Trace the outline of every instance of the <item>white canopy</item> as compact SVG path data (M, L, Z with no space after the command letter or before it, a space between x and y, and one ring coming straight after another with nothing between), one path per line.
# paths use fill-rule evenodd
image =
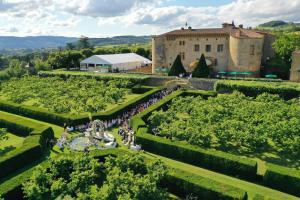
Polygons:
M139 62L145 64L150 64L151 62L150 60L134 53L127 53L123 54L115 54L99 55L95 55L88 58L82 61L81 64L85 64L110 65L114 65L124 63L134 63Z

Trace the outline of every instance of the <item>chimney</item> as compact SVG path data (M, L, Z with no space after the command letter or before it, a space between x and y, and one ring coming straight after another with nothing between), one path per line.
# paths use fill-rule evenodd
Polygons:
M223 23L222 26L224 28L228 27L228 23Z
M239 28L243 29L243 24L241 24L240 23Z
M234 26L234 24L227 23L223 23L222 26L224 28L229 28L227 27L233 28Z

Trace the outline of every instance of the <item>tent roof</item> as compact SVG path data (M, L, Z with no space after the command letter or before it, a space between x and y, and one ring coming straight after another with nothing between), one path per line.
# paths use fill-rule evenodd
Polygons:
M81 64L116 64L134 62L139 62L147 64L152 62L150 60L134 53L127 53L123 54L115 54L99 55L95 55L88 58L82 61Z

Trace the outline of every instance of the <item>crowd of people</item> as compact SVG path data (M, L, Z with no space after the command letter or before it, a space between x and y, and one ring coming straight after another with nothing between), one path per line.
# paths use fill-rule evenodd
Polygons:
M108 129L116 126L120 126L118 133L122 138L122 142L130 148L135 148L139 149L140 147L141 146L135 144L135 134L131 127L130 126L129 122L132 117L142 112L146 109L174 91L180 88L178 87L174 87L174 88L162 90L150 96L150 97L147 101L140 103L133 108L127 111L112 119L108 120L100 120L103 124L105 129ZM91 119L91 121L85 124L79 125L74 127L70 126L64 125L64 132L61 137L62 138L58 139L57 144L61 150L63 147L66 142L66 136L68 132L73 131L80 131L82 132L92 128L93 126L93 122Z

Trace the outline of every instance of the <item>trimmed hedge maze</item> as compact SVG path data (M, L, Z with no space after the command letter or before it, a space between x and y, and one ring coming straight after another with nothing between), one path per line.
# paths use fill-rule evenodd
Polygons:
M289 99L296 98L300 96L300 84L291 82L271 82L253 81L231 80L221 80L217 81L214 87L215 91L219 93L231 93L236 90L241 92L248 96L255 97L263 93L277 94L283 98L288 100Z
M300 197L300 171L271 164L266 164L266 172L262 175L257 174L259 164L253 159L247 157L234 155L226 152L202 148L183 141L174 141L154 135L150 132L148 119L155 110L166 109L175 97L200 96L205 99L217 96L217 92L211 91L196 91L178 90L166 97L131 119L130 124L136 132L137 144L141 144L144 152L140 153L148 160L161 159L169 169L166 178L162 180L161 186L181 198L196 197L203 199L238 199L242 200L251 199L270 199L268 195L274 196L270 192L280 193L278 198L287 196L293 199L290 195L269 189L272 188ZM50 160L43 160L47 149L46 140L52 139L54 134L51 128L39 123L16 116L11 113L62 126L65 122L70 125L77 125L85 123L90 120L88 115L73 116L68 114L59 114L32 107L9 102L0 101L0 109L10 113L0 112L0 127L6 127L9 132L26 137L22 147L8 153L0 157L0 193L6 199L23 199L22 184L29 179L37 165L47 168ZM149 77L139 77L135 75L119 75L119 77L110 74L102 76L92 73L70 72L42 72L39 76L44 77L58 76L66 80L71 76L83 76L105 81L117 79L130 80L135 86L131 88L132 93L140 95L135 99L124 103L106 112L92 114L93 118L107 120L112 119L141 103L147 101L154 94L163 89L138 85L144 83ZM119 156L135 153L122 146L118 148L91 152L94 157L104 163L106 156ZM288 86L288 90L282 88L281 96L287 99L293 98L296 94L294 86ZM249 89L250 96L255 96L270 89ZM223 86L216 86L216 91L220 92ZM222 92L232 92L236 87L229 89ZM64 156L64 152L57 155ZM243 92L244 89L237 88Z
M299 191L300 177L298 170L294 170L276 165L268 164L266 172L263 176L257 175L257 162L252 159L238 156L220 151L200 148L200 147L188 144L182 141L172 141L152 134L148 128L149 122L146 121L152 113L163 108L166 109L171 102L175 97L191 95L200 95L205 98L215 96L214 93L201 92L177 91L159 102L138 115L132 118L131 123L132 126L137 133L137 142L141 144L143 148L147 151L194 165L206 168L210 170L227 174L248 180L258 182L268 186L300 197Z
M172 99L179 96L196 95L200 95L204 97L204 98L216 96L216 93L212 92L200 92L176 91L142 113L132 118L131 125L137 133L137 139L138 143L142 144L143 149L157 154L175 159L195 165L211 169L220 172L241 177L247 179L256 180L257 178L256 171L257 173L257 164L255 160L249 159L218 151L214 151L202 149L198 147L181 142L177 141L171 141L167 139L152 135L148 129L144 120L148 118L153 111L161 109L166 108L169 103L171 103Z
M48 122L56 125L63 126L65 123L73 126L85 123L90 121L89 117L86 113L86 115L75 116L67 114L59 114L48 111L31 106L27 106L15 103L4 101L0 101L0 110L31 118L42 121ZM119 115L119 114L131 109L140 103L147 100L154 94L160 91L160 88L144 87L134 87L133 92L141 95L134 99L124 103L106 112L95 113L91 114L93 119L98 119L107 120L112 119Z
M17 135L24 136L26 137L21 147L9 152L0 158L0 180L15 172L20 169L21 169L25 166L30 164L42 158L44 152L47 150L46 141L54 138L54 134L52 128L38 123L33 122L5 112L0 112L0 123L1 127L5 127L11 132Z

